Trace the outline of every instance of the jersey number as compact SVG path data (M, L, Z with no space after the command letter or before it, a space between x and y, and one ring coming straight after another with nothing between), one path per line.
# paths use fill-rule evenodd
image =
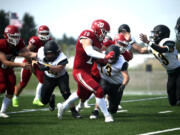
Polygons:
M159 53L158 54L154 54L154 55L157 59L160 58L161 59L163 64L166 65L170 64L169 63L169 62L163 54Z
M111 65L106 65L105 70L106 68L106 75L110 77L111 77L112 70ZM102 68L104 67L101 67L101 73L103 73L103 69Z

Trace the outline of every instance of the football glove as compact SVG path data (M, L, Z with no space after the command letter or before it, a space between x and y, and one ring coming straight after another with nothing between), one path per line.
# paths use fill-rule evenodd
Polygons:
M110 59L115 57L115 52L113 51L109 52L105 57L105 59Z
M124 88L125 90L125 85L122 84L119 88L118 92L123 92Z

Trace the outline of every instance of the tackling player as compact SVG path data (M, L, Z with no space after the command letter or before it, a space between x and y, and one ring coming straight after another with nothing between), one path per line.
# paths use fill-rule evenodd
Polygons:
M110 51L114 51L115 53L115 57L111 59L109 59L107 64L104 66L98 64L98 68L100 72L101 78L100 83L105 93L106 94L108 95L109 105L109 106L108 110L111 114L116 113L117 110L121 100L123 91L125 87L129 81L128 68L128 64L122 55L121 55L119 47L114 45L112 45L106 49L106 54L110 52Z
M105 21L100 19L101 20L95 20L92 24L91 28L93 29L91 30L84 30L80 35L76 45L76 51L73 69L73 76L77 83L77 92L73 93L63 104L59 103L57 104L58 112L58 119L62 119L63 112L68 109L69 105L73 103L77 100L80 99L84 101L89 98L92 93L94 93L96 97L96 102L100 108L105 118L105 122L112 122L114 121L110 113L108 112L104 98L104 93L101 87L97 81L92 77L91 73L91 69L95 59L109 59L113 57L114 57L114 52L109 52L108 54L104 54L99 51L102 47L102 42L106 35L110 30L110 28L109 24Z
M41 93L41 89L43 84L44 72L40 71L37 66L36 64L31 68L33 69L29 70L22 68L21 73L20 80L19 84L16 85L14 95L12 102L13 107L18 107L19 105L19 99L18 99L20 94L26 86L29 81L32 74L33 72L39 82L36 88L36 94L34 99L33 102L34 105L43 106L42 102L40 100ZM41 25L38 29L37 36L35 36L31 37L29 41L29 46L28 44L27 49L33 52L37 52L40 47L44 46L44 45L47 41L51 40L50 33L50 32L49 28L45 25ZM23 63L24 62L28 62L31 63L31 59L24 59Z

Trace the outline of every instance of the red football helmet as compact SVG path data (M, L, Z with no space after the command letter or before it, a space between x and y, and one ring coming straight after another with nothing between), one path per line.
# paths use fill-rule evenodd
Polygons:
M21 35L19 30L17 26L12 25L8 25L5 29L4 32L4 36L8 43L9 43L15 46L19 43L20 39L20 35Z
M41 25L38 29L38 36L40 40L45 41L49 40L50 36L50 32L49 28L45 25Z
M92 24L91 28L94 32L98 38L100 40L98 41L103 41L103 40L108 32L110 31L110 25L108 24L109 23L104 20L100 19L99 20L95 20Z
M114 43L122 46L127 47L128 46L128 42L127 41L122 33L118 34L117 34L114 39Z

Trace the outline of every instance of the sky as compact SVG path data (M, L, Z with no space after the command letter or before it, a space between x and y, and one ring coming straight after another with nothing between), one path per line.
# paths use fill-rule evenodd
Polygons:
M90 29L93 21L97 19L104 19L110 24L111 30L109 34L113 39L116 33L117 34L118 27L122 24L128 24L130 27L132 36L135 37L136 41L140 41L139 38L139 34L142 33L147 34L149 37L151 31L156 25L161 24L167 25L171 31L171 38L175 38L175 33L174 29L177 19L180 15L180 0L27 0L1 0L0 8L7 12L9 11L16 12L21 20L22 20L24 14L28 13L34 17L35 22L37 26L43 25L47 25L50 29L53 36L57 38L62 38L64 33L69 37L71 36L77 38L82 31L86 29Z

